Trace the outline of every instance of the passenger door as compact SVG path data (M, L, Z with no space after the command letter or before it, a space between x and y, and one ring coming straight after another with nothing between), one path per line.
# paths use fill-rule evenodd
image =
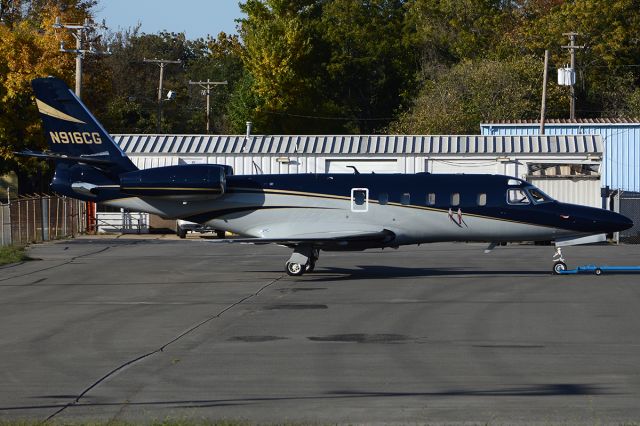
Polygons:
M368 188L351 188L351 211L357 213L368 212L368 204L369 192Z

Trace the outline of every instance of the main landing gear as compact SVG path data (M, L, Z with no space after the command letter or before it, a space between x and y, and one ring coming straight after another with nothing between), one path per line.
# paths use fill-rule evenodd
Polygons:
M285 270L289 276L300 276L308 272L313 272L317 261L319 257L319 250L314 248L311 246L299 246L295 247L294 251L288 261L286 263Z
M554 262L552 272L557 275L561 273L561 271L565 271L567 268L564 257L563 258L561 247L556 247L556 252L553 257Z

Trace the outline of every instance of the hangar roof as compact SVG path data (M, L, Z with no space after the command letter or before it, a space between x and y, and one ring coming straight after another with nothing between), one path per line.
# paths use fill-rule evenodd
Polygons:
M592 124L609 124L613 125L617 124L634 125L640 125L640 119L636 118L579 118L575 119L545 119L545 125L555 125L564 124L569 125ZM531 120L523 119L521 120L499 120L481 123L481 126L502 125L533 125L540 126L540 120Z
M524 136L472 135L420 136L400 135L331 135L311 136L289 135L252 135L247 138L243 135L159 135L121 134L113 137L124 151L131 154L201 154L205 155L222 154L289 154L328 155L411 154L514 154L603 153L602 139L600 135L530 135Z

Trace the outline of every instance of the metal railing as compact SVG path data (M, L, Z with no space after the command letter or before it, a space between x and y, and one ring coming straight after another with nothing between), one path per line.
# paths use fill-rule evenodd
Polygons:
M95 218L93 218L94 224L93 228L98 233L111 233L134 234L140 234L149 232L148 214L121 209L121 212L102 212L98 211Z
M22 245L62 238L73 237L81 233L86 232L87 214L85 202L65 197L46 195L35 195L14 199L7 204L0 204L0 221L3 225L0 240L0 245Z

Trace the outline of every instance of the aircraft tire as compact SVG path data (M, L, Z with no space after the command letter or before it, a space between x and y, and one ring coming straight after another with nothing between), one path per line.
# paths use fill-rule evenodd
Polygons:
M291 262L287 262L286 264L286 268L285 268L288 275L293 276L300 276L304 274L305 272L305 266L298 263Z
M563 262L555 262L553 266L553 273L557 275L559 275L561 271L565 271L567 269L567 265Z

